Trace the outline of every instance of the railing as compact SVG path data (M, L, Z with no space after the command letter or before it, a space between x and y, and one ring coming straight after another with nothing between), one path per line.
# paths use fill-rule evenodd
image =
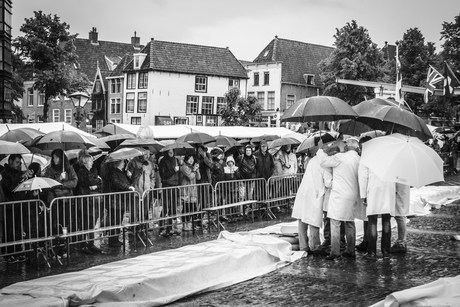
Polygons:
M303 174L273 177L268 180L262 179L235 180L218 182L214 188L209 184L200 184L184 186L158 188L145 191L142 196L135 192L123 192L54 198L48 207L40 200L31 200L0 203L0 256L16 255L26 252L42 253L48 265L47 254L55 255L55 249L66 245L69 257L70 245L119 236L123 231L123 247L125 247L125 232L131 230L136 244L139 238L145 247L147 243L152 244L147 234L155 230L174 232L177 227L184 231L189 230L194 232L198 225L210 218L209 214L238 215L249 216L250 212L254 221L254 212L259 210L265 217L276 218L271 209L288 204L295 196ZM214 224L219 229L219 216ZM205 212L208 216L204 220Z

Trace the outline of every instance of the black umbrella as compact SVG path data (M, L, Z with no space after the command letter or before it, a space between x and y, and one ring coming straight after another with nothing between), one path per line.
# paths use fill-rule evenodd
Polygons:
M183 142L179 142L175 142L170 144L165 145L160 151L161 152L166 152L170 150L173 150L175 155L179 156L192 155L196 153L195 148L191 145L188 143Z
M200 132L192 132L182 136L177 139L177 142L180 142L192 144L207 144L215 141L216 139L210 135L206 133Z

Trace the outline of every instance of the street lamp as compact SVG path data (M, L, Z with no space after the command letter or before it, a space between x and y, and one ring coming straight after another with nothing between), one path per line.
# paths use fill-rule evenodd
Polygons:
M81 108L84 107L88 100L89 100L90 96L84 92L76 92L71 94L70 93L69 97L72 101L74 105L76 108L76 113L74 113L75 123L76 121L76 126L78 129L82 120Z

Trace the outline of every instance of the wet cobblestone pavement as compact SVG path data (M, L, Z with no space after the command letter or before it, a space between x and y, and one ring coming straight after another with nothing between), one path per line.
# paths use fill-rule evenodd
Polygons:
M432 210L429 215L411 218L407 226L408 248L407 254L393 255L388 259L379 258L375 263L362 259L363 254L357 253L357 259L341 258L330 262L323 257L307 257L268 274L219 290L189 297L173 303L167 306L368 306L381 300L387 295L393 292L428 283L443 277L452 277L460 274L460 241L451 240L450 236L460 234L460 203ZM218 233L193 235L189 234L178 237L163 238L155 236L154 246L148 248L140 247L135 250L129 247L124 255L121 249L104 248L108 254L95 256L74 255L70 266L57 267L55 264L52 269L41 268L38 272L31 266L23 264L8 265L0 264L1 273L0 288L19 281L71 271L77 271L88 267L139 255L215 239ZM287 214L283 218L273 221L259 221L254 223L242 223L229 225L228 231L242 231L260 228L272 224L291 220ZM460 175L446 178L446 182L438 185L460 185ZM397 233L393 228L392 237L394 243Z

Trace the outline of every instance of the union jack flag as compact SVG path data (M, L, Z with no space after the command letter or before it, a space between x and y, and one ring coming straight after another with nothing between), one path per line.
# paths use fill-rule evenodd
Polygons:
M445 73L444 86L444 90L443 92L444 96L449 98L453 96L455 88L460 85L460 82L455 75L455 74L447 63L448 62L444 62L445 66Z
M424 98L424 102L426 103L428 102L429 94L433 94L435 88L435 84L443 80L444 80L444 78L441 73L440 73L430 65L429 68L427 75L427 79L425 89Z

